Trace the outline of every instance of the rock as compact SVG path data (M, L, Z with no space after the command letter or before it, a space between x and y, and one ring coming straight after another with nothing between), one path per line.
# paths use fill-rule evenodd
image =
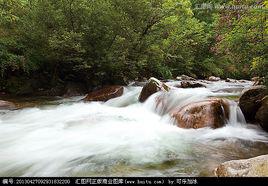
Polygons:
M251 81L255 82L260 78L258 77L255 77L251 78Z
M256 120L264 130L268 132L268 96L267 96L263 98L261 102L261 106L258 110L255 117Z
M218 167L216 168L214 172L215 176L222 177L267 177L268 175L268 155L262 155L264 156L259 156L254 158L241 160L234 160L223 163Z
M254 77L250 80L254 82L253 85L254 86L265 85L265 77Z
M86 88L82 83L71 82L67 83L67 84L65 88L65 92L63 96L64 97L68 97L77 96L84 95L86 92Z
M87 95L83 100L86 101L108 101L110 99L118 97L123 95L124 88L123 87L123 86L109 86L92 92Z
M246 80L240 79L242 80L238 80L239 83L248 83L250 81Z
M196 79L192 77L185 75L180 75L182 76L178 76L176 79L180 81L184 80L189 81L195 81Z
M200 83L192 81L182 81L181 84L181 86L179 87L184 88L193 88L206 87L206 86Z
M200 83L201 81L201 83L206 85L207 84L212 84L213 82L206 80L199 80Z
M225 82L236 83L237 81L237 80L229 78L228 77L225 81Z
M141 102L145 102L149 96L150 97L153 94L157 92L162 90L163 91L169 91L170 89L169 85L168 87L165 83L163 83L157 79L155 78L150 78L149 80L143 88L139 96L139 101Z
M211 76L207 79L210 81L220 81L222 79L219 77Z
M15 104L12 103L12 102L0 100L0 110L11 110L16 108Z
M242 95L239 100L239 106L241 109L245 117L248 122L254 122L256 113L261 106L261 102L263 98L267 95L267 90L265 86L257 86L243 91Z
M182 128L194 128L194 129L206 127L217 128L224 126L229 116L229 106L226 100L214 98L198 102L191 103L181 108L177 108L172 111L171 112L171 116L177 121L177 125Z
M265 83L265 78L263 77L256 77L252 79L254 80L254 82L253 86L255 86L264 85Z

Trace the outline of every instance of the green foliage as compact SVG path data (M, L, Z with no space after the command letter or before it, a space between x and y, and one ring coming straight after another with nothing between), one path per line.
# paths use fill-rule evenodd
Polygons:
M267 51L267 36L265 33L265 24L267 13L265 9L244 9L246 10L228 11L223 11L220 15L215 21L214 27L216 35L216 42L214 48L215 53L223 62L228 61L232 63L232 68L224 68L229 73L236 71L238 71L237 76L240 76L240 78L245 78L250 76L250 66L252 62L259 57L264 55ZM242 2L230 1L229 4L232 5L256 5L255 1L247 0L249 1Z
M253 58L251 66L251 73L255 76L260 76L265 78L265 82L267 85L268 81L267 82L268 78L268 62L267 53L266 56L264 56Z
M85 83L88 87L92 87L105 84L121 84L133 80L154 76L164 79L175 77L181 74L195 75L202 78L212 75L225 77L246 78L253 74L262 76L266 76L267 55L267 21L263 11L251 10L232 11L218 10L203 10L195 8L203 3L208 3L212 1L190 0L97 0L0 0L0 63L1 87L13 87L14 83L10 86L10 79L17 77L27 80L33 78L42 79L43 84L37 88L49 88L68 81L79 81ZM233 0L219 0L212 3L236 4L240 2ZM251 5L253 1L242 2Z

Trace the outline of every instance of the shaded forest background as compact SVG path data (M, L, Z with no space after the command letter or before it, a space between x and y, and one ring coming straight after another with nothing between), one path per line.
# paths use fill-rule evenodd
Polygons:
M0 90L13 94L30 94L37 90L45 90L57 87L64 87L69 82L78 82L84 84L89 90L97 86L116 84L126 84L132 80L139 80L153 76L162 79L174 78L179 75L184 74L199 78L205 78L212 75L224 78L248 79L254 76L268 76L267 46L268 28L267 13L268 1L244 0L216 0L212 1L206 0L0 0ZM229 5L247 5L262 6L262 8L224 9L218 9L208 6L210 2L214 4ZM208 3L205 7L203 3Z

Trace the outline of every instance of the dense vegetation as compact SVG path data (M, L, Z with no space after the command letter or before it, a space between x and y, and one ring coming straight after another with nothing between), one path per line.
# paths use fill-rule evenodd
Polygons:
M267 46L268 28L267 13L268 1L243 0L221 0L213 1L214 4L229 5L254 5L263 6L262 8L224 9L200 6L204 3L209 3L209 0L56 0L0 0L0 91L19 94L27 94L40 89L50 89L54 87L64 87L67 82L81 82L89 89L99 85L112 84L124 84L131 80L138 80L144 77L154 76L160 78L171 78L183 74L204 78L211 75L234 78L249 78L253 76L268 76Z

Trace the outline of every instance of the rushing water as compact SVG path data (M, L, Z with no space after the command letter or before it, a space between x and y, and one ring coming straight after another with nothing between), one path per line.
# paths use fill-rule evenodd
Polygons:
M34 106L32 105L26 108L12 111L1 111L0 116L0 176L213 176L213 171L219 163L234 159L247 158L268 153L268 135L257 126L246 124L242 113L236 102L230 100L231 115L228 124L224 127L216 130L205 128L196 130L192 129L181 129L174 125L174 121L169 117L168 112L176 106L182 106L188 103L205 99L209 97L230 97L239 96L244 88L251 86L251 82L237 83L215 82L207 84L207 88L184 89L174 88L168 93L157 93L151 96L143 105L137 101L142 87L127 86L122 97L110 100L106 103L96 102L87 103L77 102L80 98L53 100ZM164 98L165 103L157 105L155 100L160 96ZM171 81L168 85L174 85L179 82Z

